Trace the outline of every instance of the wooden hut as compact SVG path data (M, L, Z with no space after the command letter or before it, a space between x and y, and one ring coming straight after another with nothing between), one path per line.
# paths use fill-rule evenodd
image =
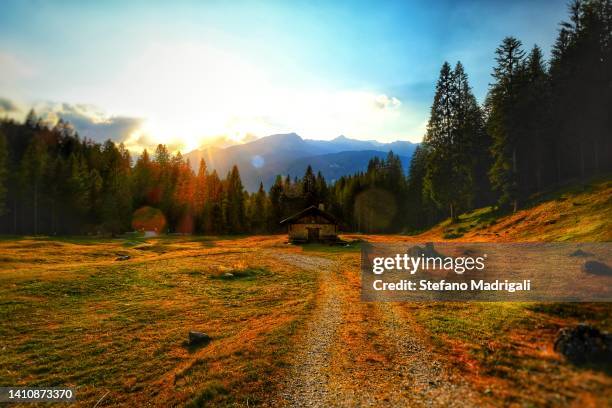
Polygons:
M325 211L322 205L319 207L313 205L281 221L280 224L288 226L288 235L290 242L295 242L299 243L308 242L333 242L338 240L338 222L334 216Z

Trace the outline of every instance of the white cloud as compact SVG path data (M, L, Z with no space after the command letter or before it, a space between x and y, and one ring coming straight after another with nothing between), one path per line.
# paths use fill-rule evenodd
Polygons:
M374 103L377 108L382 110L387 109L393 109L397 108L401 105L401 101L395 97L390 97L384 94L383 94L376 96Z

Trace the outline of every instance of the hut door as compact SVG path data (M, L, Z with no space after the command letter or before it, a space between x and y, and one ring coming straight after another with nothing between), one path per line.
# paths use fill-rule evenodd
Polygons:
M317 241L319 240L319 236L320 228L308 228L308 241Z

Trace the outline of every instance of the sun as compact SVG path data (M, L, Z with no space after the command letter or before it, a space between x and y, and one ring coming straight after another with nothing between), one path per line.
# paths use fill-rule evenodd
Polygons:
M130 104L140 107L140 113L146 120L133 137L146 141L175 145L183 151L189 151L199 147L208 139L223 135L238 139L247 132L253 133L254 129L249 129L249 123L262 116L263 107L268 106L269 83L259 68L226 51L200 44L187 43L183 44L154 44L147 48L127 67L119 81Z

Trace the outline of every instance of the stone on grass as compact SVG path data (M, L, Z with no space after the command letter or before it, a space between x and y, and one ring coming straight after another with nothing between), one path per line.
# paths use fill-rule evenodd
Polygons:
M119 256L114 260L118 261L122 261L129 260L131 257L128 255L121 255Z
M226 278L228 278L229 279L234 277L234 274L230 272L225 272L227 273L224 273L223 277Z
M582 268L583 272L596 275L612 276L612 269L606 264L602 262L596 261L588 261L584 263Z
M211 337L207 334L202 332L194 331L190 331L189 334L189 345L193 346L198 345L205 344L211 341Z
M574 327L568 327L560 329L555 340L554 349L565 356L568 360L575 364L594 363L604 363L612 361L612 335L601 331L595 327L584 324L580 324Z
M575 251L569 254L571 255L568 256L575 257L587 257L592 256L592 254L588 252L583 251L582 249L579 249Z

